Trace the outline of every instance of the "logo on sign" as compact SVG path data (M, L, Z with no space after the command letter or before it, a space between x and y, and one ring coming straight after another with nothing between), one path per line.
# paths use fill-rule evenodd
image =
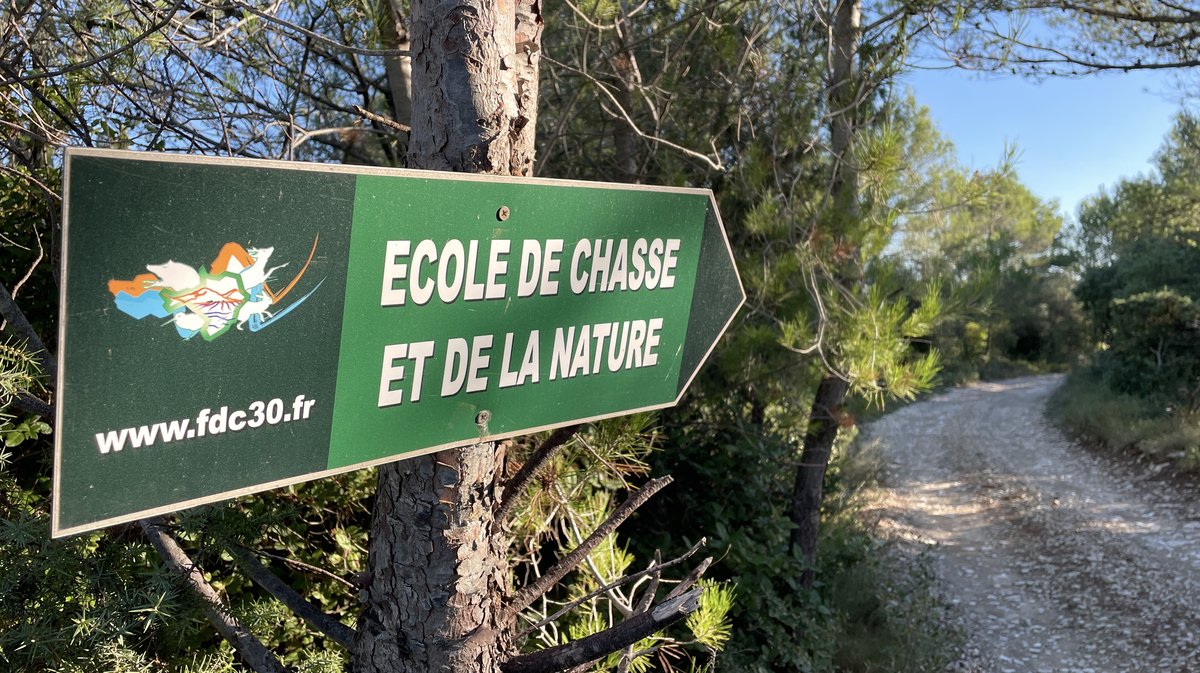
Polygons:
M284 317L315 293L323 280L304 296L281 309L279 305L306 273L317 248L318 236L304 265L282 290L276 291L268 284L274 274L288 265L269 266L274 248L247 248L236 242L226 242L210 266L196 269L187 264L171 261L145 266L150 273L140 274L131 280L109 280L108 288L118 309L137 320L151 317L169 320L181 338L187 340L199 335L204 341L212 341L234 327L257 332Z

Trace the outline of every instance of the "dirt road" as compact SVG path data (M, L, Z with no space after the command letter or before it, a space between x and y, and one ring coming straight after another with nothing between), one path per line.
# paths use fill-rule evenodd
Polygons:
M909 406L868 425L865 434L879 441L888 466L887 487L877 505L884 532L918 547L928 544L943 595L957 607L975 656L959 668L1007 673L1128 673L1146 671L1200 672L1200 493L1080 448L1042 418L1045 402L1061 378L1046 376L970 385Z

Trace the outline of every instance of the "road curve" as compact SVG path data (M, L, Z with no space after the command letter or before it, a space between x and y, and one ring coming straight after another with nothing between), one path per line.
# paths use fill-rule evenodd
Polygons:
M877 440L887 465L886 485L874 507L884 534L919 546L928 545L942 594L955 606L967 634L972 663L959 662L960 669L1016 673L1129 673L1147 671L1200 672L1200 498L1193 490L1081 448L1042 418L1046 400L1061 381L1060 376L1043 376L964 386L893 412L863 428L867 440Z

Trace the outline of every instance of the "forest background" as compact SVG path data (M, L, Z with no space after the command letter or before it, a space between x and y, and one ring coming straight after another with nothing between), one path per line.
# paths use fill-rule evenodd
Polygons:
M892 560L856 511L857 494L878 477L879 464L854 439L859 420L936 387L974 379L1072 369L1055 408L1070 428L1105 444L1200 468L1200 280L1200 121L1183 109L1148 175L1128 179L1088 200L1071 221L1017 180L1008 156L986 171L963 167L924 109L897 82L918 46L957 67L1029 77L1098 76L1107 71L1195 66L1197 12L1165 3L977 2L596 2L536 7L542 39L526 52L540 59L535 174L547 177L709 187L717 197L750 299L679 408L517 442L506 449L513 472L544 459L538 478L521 484L509 522L509 581L536 579L617 512L619 499L654 490L620 535L606 533L559 586L525 608L509 654L556 648L622 627L655 599L660 571L630 575L694 553L702 538L714 560L686 620L609 652L591 667L603 670L719 668L734 671L934 671L955 655L924 567ZM0 278L5 340L0 345L0 437L0 665L11 670L219 671L255 665L212 625L222 619L152 541L170 539L197 569L231 618L283 666L306 671L343 670L353 662L376 495L373 469L180 513L168 522L50 541L48 531L57 278L62 146L73 145L402 167L412 166L410 20L420 8L386 0L239 2L9 2L0 19Z

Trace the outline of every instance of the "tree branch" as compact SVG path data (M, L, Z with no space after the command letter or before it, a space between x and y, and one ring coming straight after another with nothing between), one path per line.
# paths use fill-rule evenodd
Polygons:
M238 652L244 662L258 673L288 673L286 669L272 652L233 616L229 612L216 591L204 577L203 573L167 531L161 519L145 519L138 522L142 530L168 567L180 576L189 587L201 599L203 612L217 630Z
M713 561L713 557L707 557L699 564L675 587L668 593L667 598L669 599L680 595L687 591L701 578Z
M337 620L306 599L265 566L247 549L238 545L227 545L228 549L252 580L278 600L312 627L329 637L347 649L352 649L355 635L354 629Z
M370 111L358 105L353 105L352 108L357 114L369 120L383 125L392 129L407 133L411 133L411 127Z
M661 557L661 551L656 549L651 566L653 570L650 576L650 586L647 587L642 597L634 607L634 613L642 613L648 611L657 593L661 577L662 562ZM693 549L698 549L698 546L694 546Z
M554 455L571 439L581 426L574 425L555 430L542 444L533 455L506 484L501 503L495 515L495 521L503 521L525 489L528 484Z
M54 387L57 376L57 364L32 326L17 305L5 286L0 282L0 314L16 332L26 339L26 346L40 356L42 367L48 378L50 387Z
M647 482L642 488L632 495L620 506L587 538L577 547L561 559L543 575L519 591L512 599L507 609L507 619L511 621L523 610L548 591L559 581L586 559L587 555L608 535L615 531L629 516L661 489L670 484L673 480L669 475Z
M567 669L594 661L608 654L629 646L663 629L699 608L699 599L703 590L697 587L683 594L666 600L648 612L641 613L614 627L596 634L562 645L515 657L500 665L503 673L547 673Z
M35 396L26 394L13 397L9 402L14 407L28 413L35 414L43 418L54 419L54 407Z
M296 559L259 550L253 550L253 553L261 557L279 561L294 568L302 571L319 575L340 583L348 589L357 591L360 587L356 584L326 569L300 561Z
M517 635L518 639L543 626L556 620L574 608L593 598L646 575L659 572L683 562L692 556L703 546L707 543L706 538L701 538L692 548L681 556L666 562L653 565L641 571L624 576L585 595L565 605L553 614L533 624ZM711 556L701 564L705 570L711 562ZM689 579L695 572L694 571L688 575ZM682 582L687 582L687 578Z
M249 12L269 22L274 23L333 49L359 55L370 56L394 56L407 55L408 51L395 49L376 49L362 48L342 43L293 23L273 14L261 10L245 2L235 0L232 5ZM205 3L199 3L209 7L213 6Z
M607 85L585 71L547 57L543 56L544 60L556 66L575 73L591 82L611 103L619 114L608 113L613 117L622 119L633 133L641 138L673 149L685 155L704 162L710 169L723 173L727 168L714 148L714 152L712 157L667 140L661 137L642 131L616 96L609 89Z
M22 172L9 167L0 165L0 171L26 181L42 190L50 199L61 203L62 197L51 188L31 174ZM19 132L31 135L35 134L18 126L10 124L5 125L19 129ZM48 140L43 141L49 144Z
M50 78L87 68L120 55L136 46L160 29L168 24L184 3L184 0L178 0L164 15L162 19L156 22L132 40L118 48L85 60L58 68L58 69L25 75L20 75L0 82L0 86L6 86L25 83L39 79Z

